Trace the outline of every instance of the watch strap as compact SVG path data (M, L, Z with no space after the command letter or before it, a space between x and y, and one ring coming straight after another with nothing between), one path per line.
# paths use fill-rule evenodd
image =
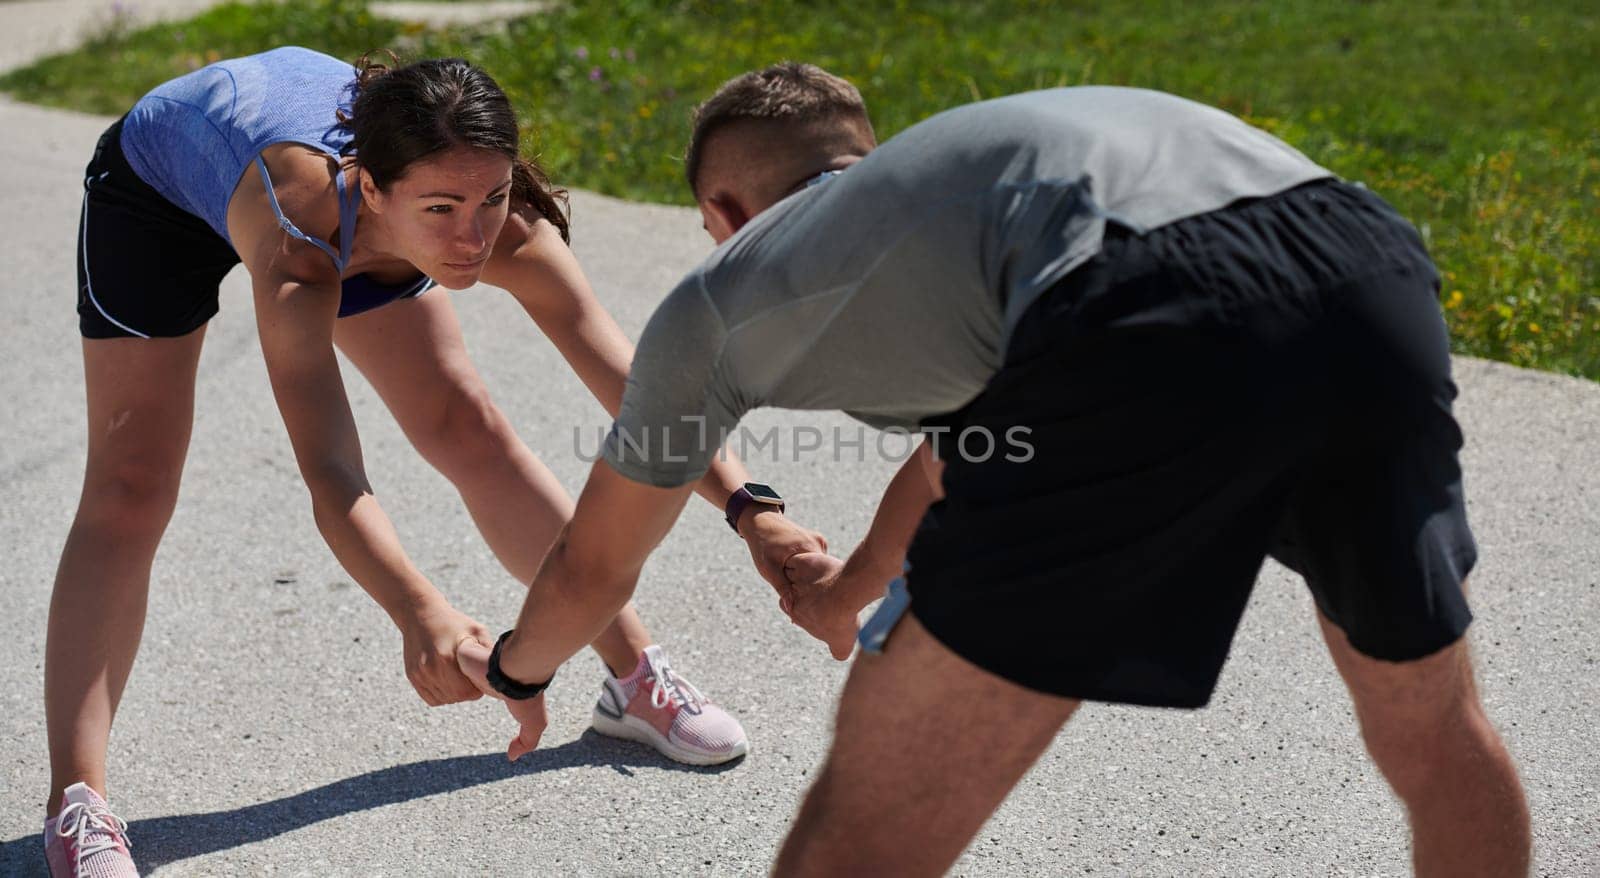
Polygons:
M544 691L553 680L553 676L544 682L530 684L517 681L507 676L501 669L500 660L503 645L514 631L508 630L498 638L489 656L486 673L487 681L496 692L511 700L527 700L536 697Z
M742 486L729 497L725 509L725 519L733 531L738 534L738 523L744 511L753 503L768 506L776 509L781 513L785 511L786 505L784 501L780 499L775 501L757 497L749 491L747 487Z

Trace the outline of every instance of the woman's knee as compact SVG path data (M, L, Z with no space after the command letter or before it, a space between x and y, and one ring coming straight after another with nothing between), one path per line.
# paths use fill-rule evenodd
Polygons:
M165 528L176 505L181 477L182 459L168 460L156 455L117 455L114 459L92 460L88 468L75 525L92 527L112 532L107 536L149 534L159 535Z
M412 441L427 460L447 475L469 471L473 468L506 456L516 439L509 422L490 397L486 387L478 385L452 389L439 406L433 418L412 433Z

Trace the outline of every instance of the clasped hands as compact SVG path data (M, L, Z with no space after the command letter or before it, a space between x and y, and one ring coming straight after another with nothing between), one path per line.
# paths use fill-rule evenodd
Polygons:
M407 679L429 707L475 700L486 694L500 697L488 684L486 674L493 637L485 626L451 606L441 595L409 608L395 618L402 635ZM534 749L547 723L544 697L523 701L506 701L508 710L519 725L519 732L508 747L508 757L513 760Z
M886 576L863 545L847 562L827 554L827 542L820 534L798 525L778 512L762 512L743 519L740 529L758 571L776 591L780 608L792 622L825 644L836 660L850 657L858 630L857 613L880 594L892 573ZM484 694L501 699L520 728L508 744L507 757L513 761L536 748L548 721L544 694L525 700L506 700L487 683L487 667L492 641L486 630L474 622L465 627L454 627L458 634L452 651L460 676L448 675L464 683L470 681L475 691L455 691L462 686L452 685L434 696L420 687L418 691L430 705L474 699Z

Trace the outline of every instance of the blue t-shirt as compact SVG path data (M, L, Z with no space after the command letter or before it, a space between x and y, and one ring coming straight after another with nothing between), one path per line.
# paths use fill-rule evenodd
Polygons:
M158 86L136 103L124 122L122 146L131 167L146 182L179 207L205 220L223 239L229 239L226 221L229 202L244 171L266 147L280 143L299 143L338 157L353 137L339 125L337 112L349 112L356 71L349 63L304 48L284 47L255 55L221 61Z

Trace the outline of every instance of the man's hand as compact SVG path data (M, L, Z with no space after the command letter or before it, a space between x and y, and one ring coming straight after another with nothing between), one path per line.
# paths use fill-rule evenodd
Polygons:
M784 568L788 583L780 592L780 606L795 624L825 644L834 658L843 661L851 655L858 631L857 616L860 607L851 607L845 591L837 587L846 563L826 554L811 552L791 556Z
M746 541L753 561L759 573L783 598L790 581L784 569L789 560L796 555L806 553L826 553L828 548L826 540L821 534L801 526L774 509L752 503L740 517L738 532Z
M510 740L507 752L508 760L514 761L536 748L548 721L544 693L532 699L520 700L505 699L488 684L486 676L490 647L471 639L462 643L455 655L460 671L475 684L482 693L501 699L514 720L519 724L519 733Z
M456 660L459 644L478 643L486 648L492 641L486 628L440 599L411 612L398 621L402 635L406 677L429 707L478 699L482 693L462 672Z

